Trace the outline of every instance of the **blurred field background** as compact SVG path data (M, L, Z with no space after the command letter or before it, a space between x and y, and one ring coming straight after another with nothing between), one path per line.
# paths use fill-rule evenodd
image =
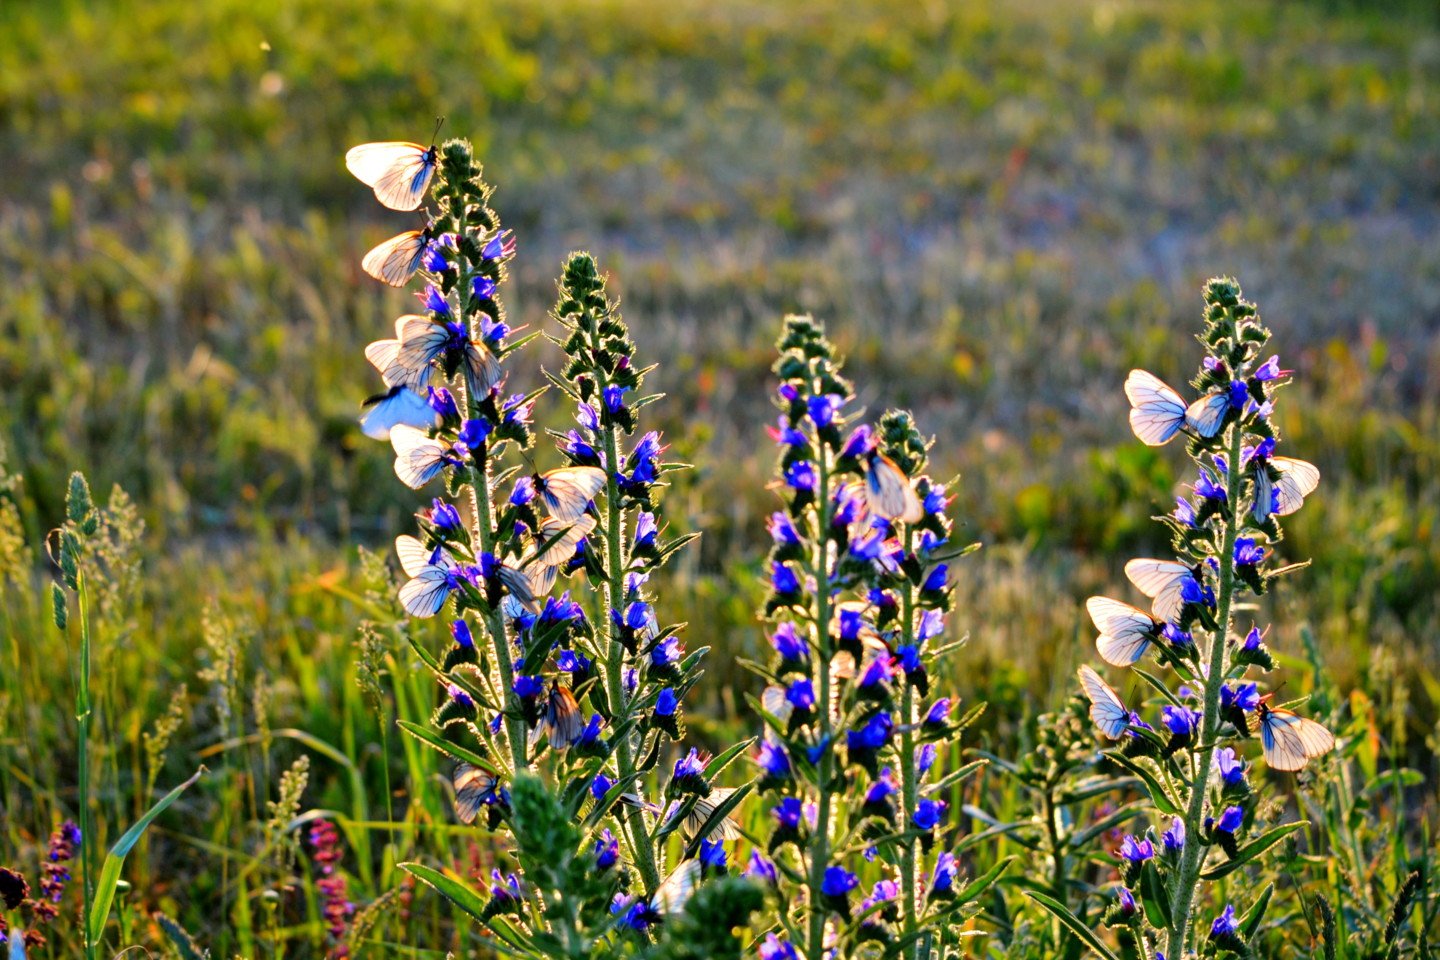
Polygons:
M1232 273L1259 307L1298 383L1281 406L1287 453L1315 461L1323 487L1291 524L1285 555L1314 562L1270 600L1271 646L1300 658L1302 624L1388 756L1435 774L1440 705L1440 15L1432 5L1246 2L717 3L549 0L540 3L168 0L149 3L4 3L0 13L0 433L29 553L8 539L0 684L0 838L23 850L74 804L72 708L65 638L49 624L42 534L61 520L66 476L84 468L102 501L114 483L127 490L145 533L117 550L144 562L98 626L103 834L111 840L148 803L147 782L174 783L225 738L253 738L207 758L226 767L152 834L134 868L159 901L205 930L258 905L263 809L298 729L335 747L341 762L316 755L309 805L383 819L387 784L443 822L433 760L388 740L355 687L357 622L371 615L356 548L385 549L418 501L393 479L389 446L364 440L354 425L359 403L379 383L360 353L409 303L360 274L361 254L411 221L382 211L341 164L346 147L368 139L424 139L441 113L447 134L474 140L520 249L507 299L513 321L544 328L562 255L582 247L600 256L666 401L653 407L676 451L702 467L668 496L670 523L706 534L663 592L662 617L690 622L687 644L716 647L693 731L719 739L752 726L738 697L751 681L731 660L762 642L753 617L771 470L769 365L781 313L808 310L827 321L871 410L906 404L939 439L933 472L958 475L960 534L986 546L959 566L957 630L971 639L944 686L991 704L980 733L1001 754L1021 752L1024 719L1061 701L1093 635L1079 603L1098 589L1124 596L1123 561L1165 548L1152 522L1182 480L1178 450L1146 450L1128 432L1121 381L1138 364L1178 384L1192 372L1203 279ZM172 745L157 758L142 741L185 683ZM541 401L542 415L557 426L569 412Z

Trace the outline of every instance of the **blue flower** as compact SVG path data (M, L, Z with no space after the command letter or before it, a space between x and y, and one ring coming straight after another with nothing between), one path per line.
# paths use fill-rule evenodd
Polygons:
M511 332L507 323L494 320L486 314L479 314L480 326L482 339L494 347L497 353L504 339Z
M841 457L858 457L870 451L874 443L872 428L866 424L861 424L855 428L845 442L841 450Z
M1128 915L1135 913L1137 909L1137 905L1132 893L1125 886L1120 886L1117 891L1117 899L1122 912Z
M744 874L747 878L773 884L778 883L778 872L774 863L763 856L758 849L753 849Z
M792 425L789 418L783 415L778 418L776 427L767 428L768 433L780 446L803 446L808 442L804 433Z
M422 257L422 265L424 269L433 273L441 273L447 270L449 265L438 243L432 241L426 245Z
M1234 560L1237 565L1244 566L1253 566L1263 561L1266 555L1266 549L1256 545L1254 538L1246 537L1241 537L1236 539L1234 547Z
M513 257L515 250L515 239L512 231L505 230L496 234L485 246L482 250L482 258L486 260L495 260L503 258Z
M652 666L661 668L672 665L678 661L683 651L678 637L671 636L657 645L651 650L650 657Z
M1214 919L1211 930L1212 936L1232 936L1236 934L1239 928L1233 905L1227 904L1222 914Z
M857 686L862 689L870 689L886 683L891 679L893 671L892 666L893 662L890 657L882 655L872 660L859 677Z
M447 686L447 693L452 700L463 707L474 707L474 700L465 690L457 685L452 683Z
M575 745L580 746L589 746L598 742L604 722L598 713L593 713L587 725L582 731Z
M932 483L926 493L922 506L925 513L934 516L943 514L948 504L944 485L937 483Z
M673 688L668 686L662 689L658 696L654 711L657 716L670 717L674 715L678 705L678 699Z
M647 904L637 900L634 896L622 893L616 893L610 905L610 913L619 917L622 924L638 932L642 932L648 927L650 919L650 911Z
M1123 837L1119 853L1121 857L1131 862L1138 863L1151 859L1155 856L1155 849L1152 841L1147 838L1138 839L1128 834Z
M544 678L540 676L522 675L515 677L512 691L523 700L539 696L544 687Z
M520 476L516 481L509 498L510 503L518 506L531 503L537 495L536 487L532 476Z
M1242 649L1249 651L1254 651L1259 649L1263 641L1263 635L1257 628L1252 626L1242 645Z
M839 611L839 623L840 637L843 641L852 642L857 641L866 626L866 622L862 613L854 609L844 608Z
M703 772L705 763L700 759L698 750L692 747L686 755L675 762L671 778L678 781L700 776Z
M878 750L888 742L893 725L889 712L880 711L870 717L860 729L847 732L847 746L853 750Z
M604 871L615 865L619 857L619 847L618 840L613 835L609 828L605 828L595 842L593 848L598 868Z
M772 561L772 584L776 594L787 595L795 594L800 592L800 583L795 573L787 564Z
M481 446L492 431L493 427L487 419L470 419L463 422L458 433L458 439L469 449L475 449Z
M808 461L798 461L789 465L784 472L784 479L787 485L796 490L813 493L818 485L818 475L813 464Z
M1191 634L1170 623L1166 623L1161 631L1161 635L1170 643L1175 646L1189 646L1193 641Z
M582 462L595 463L602 462L599 453L591 443L574 430L569 430L566 435L563 451L576 460Z
M471 648L474 646L473 637L466 621L462 619L458 619L452 622L451 629L452 637L457 644L462 647Z
M623 407L623 388L613 384L605 387L602 393L602 400L605 410L612 414L618 413Z
M491 875L493 882L490 889L493 898L503 903L521 900L522 894L517 874L511 873L507 876L503 876L498 869L493 869Z
M1224 502L1227 498L1227 492L1224 486L1217 482L1207 470L1201 470L1193 487L1195 494L1203 499ZM1191 514L1191 521L1189 525L1193 525L1193 513Z
M801 538L790 517L784 511L778 511L771 514L767 522L767 528L776 546L793 546L801 543Z
M450 391L443 387L438 388L431 386L427 388L427 402L431 409L446 420L459 419L460 415L457 405Z
M471 295L477 299L488 299L494 296L496 285L493 280L482 275L477 275L471 279Z
M558 598L548 597L539 617L539 622L545 625L572 623L583 625L586 621L584 610L578 602L573 599L568 590ZM576 668L561 665L560 669L572 672L583 672L589 669L590 661L581 655L574 653L572 662ZM564 655L562 652L562 665Z
M945 588L948 575L948 564L939 564L933 568L924 581L921 588L925 592L936 592L941 591Z
M815 704L815 694L812 682L809 678L802 678L792 682L786 692L786 698L793 707L800 710L811 710Z
M928 773L935 763L938 755L938 750L935 744L927 742L916 749L916 760L918 771L922 776Z
M1176 507L1172 514L1175 520L1184 526L1189 527L1193 527L1195 522L1195 514L1194 509L1188 500L1181 498L1176 498Z
M912 821L917 828L923 831L929 831L939 824L947 808L947 804L942 800L920 799L912 816Z
M1232 407L1238 410L1242 410L1245 406L1246 402L1250 397L1248 388L1245 382L1240 380L1232 380L1229 386L1229 402Z
M844 897L858 886L858 878L852 873L840 866L831 866L826 868L821 885L822 893L831 897Z
M765 940L759 945L759 954L760 960L799 960L799 955L795 947L787 940L781 940L773 932L767 934Z
M876 882L870 894L861 901L859 908L863 912L878 904L898 899L899 895L899 885L895 880L883 879ZM872 920L866 920L865 923L872 923Z
M923 612L917 626L917 640L922 643L942 634L945 629L944 613L937 609L928 609Z
M1280 370L1278 355L1273 355L1260 366L1257 368L1254 374L1255 379L1262 382L1266 382L1277 378L1284 373Z
M794 663L802 662L807 659L808 646L805 640L799 636L793 624L787 621L780 624L770 638L772 646L784 661Z
M829 394L822 396L810 396L807 401L807 412L810 418L818 428L825 428L831 425L844 401L841 396L834 394Z
M1165 725L1175 736L1190 736L1198 730L1202 717L1199 711L1183 706L1166 705L1162 709L1162 717Z
M1192 577L1187 577L1181 585L1180 594L1182 601L1189 604L1211 607L1215 606L1216 600L1213 590L1203 584Z
M635 549L640 550L654 548L659 530L653 513L643 511L637 515L634 533L634 541Z
M892 769L887 766L882 769L878 778L873 781L867 789L864 800L865 804L877 804L882 802L890 796L898 792L899 787Z
M796 797L785 797L772 809L772 813L780 827L790 829L798 829L803 813L802 802Z
M959 865L954 854L948 851L939 853L934 868L931 889L937 892L947 892L952 890L954 882L959 872Z
M702 839L699 854L699 859L703 866L710 869L723 870L727 867L727 855L722 842Z
M951 699L943 696L934 702L927 713L923 722L927 725L941 726L948 722L951 706Z
M421 295L422 302L427 310L443 316L449 316L449 305L447 300L440 290L432 284L427 284Z
M776 779L788 779L791 774L791 761L783 745L766 737L761 741L758 753L756 757L756 762L765 772L768 777Z
M1244 810L1239 806L1231 805L1223 812L1216 825L1217 829L1226 833L1233 833L1240 827L1244 820Z
M1185 822L1177 815L1172 820L1170 827L1163 833L1161 839L1163 848L1170 853L1177 853L1183 848L1186 836Z
M603 773L598 773L591 782L590 789L593 797L597 800L601 800L614 785L614 781Z
M1227 747L1216 751L1214 755L1214 764L1220 775L1223 784L1231 786L1239 785L1244 782L1245 765L1243 760L1238 758L1234 749Z
M1237 708L1242 711L1247 712L1255 711L1259 704L1258 688L1254 682L1240 684L1237 688L1233 688L1227 683L1221 687L1221 703L1222 709Z

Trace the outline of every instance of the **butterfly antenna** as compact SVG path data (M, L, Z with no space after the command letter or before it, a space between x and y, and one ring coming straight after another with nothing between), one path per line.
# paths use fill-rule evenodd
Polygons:
M436 116L436 124L431 139L433 145L446 119L444 116Z

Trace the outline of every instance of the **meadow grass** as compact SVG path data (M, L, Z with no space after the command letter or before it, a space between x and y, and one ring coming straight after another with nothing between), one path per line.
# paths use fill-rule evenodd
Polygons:
M1308 642L1370 736L1317 841L1347 854L1320 868L1378 917L1405 855L1343 815L1357 800L1415 849L1434 822L1440 718L1440 24L1423 6L1380 15L1337 4L1138 3L668 5L664 17L639 0L498 5L467 3L82 3L0 7L0 151L0 428L10 472L0 659L0 859L33 862L53 824L75 811L74 634L53 627L42 537L62 519L68 474L85 469L99 501L116 505L116 556L95 607L94 825L101 850L202 759L212 772L159 821L129 860L118 912L123 942L161 943L148 913L171 915L217 956L317 952L323 929L305 854L267 823L282 773L303 753L311 764L302 811L332 811L344 822L360 899L395 888L401 859L489 862L486 846L453 827L434 761L392 723L427 719L434 702L400 637L382 630L360 654L361 621L388 622L392 601L358 550L382 550L417 503L392 481L389 448L365 442L353 425L369 381L360 349L410 303L359 276L359 254L396 227L343 172L337 157L358 140L424 136L437 112L472 139L521 242L508 298L512 322L543 328L562 255L581 244L601 254L667 399L649 410L693 471L667 497L672 525L705 535L667 571L664 618L689 622L687 644L717 649L692 699L691 738L720 746L753 726L740 697L755 681L730 661L761 649L763 519L775 506L762 430L777 318L793 309L824 317L873 411L904 404L942 440L931 472L958 476L957 535L986 544L961 570L951 632L971 639L947 688L990 705L976 732L991 753L1014 757L1033 745L1035 715L1061 706L1091 638L1078 598L1122 589L1115 560L1158 548L1149 514L1167 509L1179 462L1132 442L1118 385L1134 364L1176 381L1184 369L1175 338L1194 327L1201 280L1218 272L1240 275L1298 374L1280 425L1323 471L1323 494L1290 524L1285 554L1314 566L1267 601L1283 628L1270 640L1303 667ZM437 897L394 894L373 937L423 955L462 943ZM967 796L1002 822L1031 808L1015 781L993 771ZM1377 772L1407 764L1425 784L1364 794ZM377 710L356 679L379 669L396 688ZM165 749L147 752L145 737L173 706L178 722ZM78 938L56 936L55 956L77 951Z

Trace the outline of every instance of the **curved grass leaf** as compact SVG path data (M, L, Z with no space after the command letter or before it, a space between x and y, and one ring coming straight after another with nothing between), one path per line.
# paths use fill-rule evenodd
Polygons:
M1262 834L1241 847L1234 858L1202 874L1203 879L1209 880L1218 879L1227 875L1254 859L1284 838L1309 824L1309 820L1301 820L1274 828Z
M429 728L413 722L401 719L396 724L405 732L441 753L454 759L462 761L484 770L496 776L500 776L501 772L493 762L464 747L446 740Z
M1086 946L1093 952L1105 960L1121 960L1118 956L1108 947L1081 921L1062 904L1050 897L1037 891L1028 889L1022 891L1023 895L1030 898L1053 915Z

